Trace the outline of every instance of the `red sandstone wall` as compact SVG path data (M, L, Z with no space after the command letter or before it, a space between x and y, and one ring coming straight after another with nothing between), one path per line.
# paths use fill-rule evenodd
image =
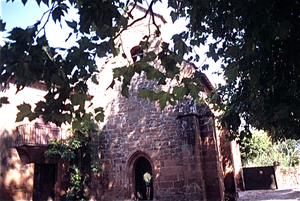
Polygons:
M153 199L158 200L224 200L224 195L223 191L224 187L217 145L217 140L213 124L212 114L201 119L198 114L189 114L178 117L179 111L178 106L168 106L161 112L159 104L143 99L137 98L138 89L145 87L157 90L153 82L146 81L144 75L133 77L128 100L120 95L121 85L117 82L113 89L106 90L112 80L112 69L132 64L129 52L132 47L136 46L143 36L154 30L154 25L148 26L149 19L141 21L136 25L123 32L120 39L123 43L121 50L127 55L127 60L120 56L108 59L99 76L101 86L95 86L91 92L94 96L93 102L95 107L100 106L104 107L106 117L104 122L101 126L103 134L103 172L94 183L96 190L93 195L94 199L110 200L135 198L136 194L135 189L134 168L139 157L144 157L149 161L152 167L153 179ZM158 51L161 38L151 35L150 42L150 50ZM159 67L159 63L153 62L155 66ZM157 24L163 25L158 19ZM136 20L139 17L134 14ZM167 87L171 86L171 81Z
M4 104L0 109L0 189L0 200L33 200L34 176L34 166L36 162L40 164L45 163L59 164L57 166L56 184L55 187L56 199L60 199L60 197L64 192L66 188L66 183L65 179L67 175L65 174L67 170L63 169L63 165L62 161L52 161L44 158L44 151L46 147L36 146L20 146L24 144L18 144L18 142L24 143L26 141L17 141L22 137L16 128L19 125L25 124L34 125L34 123L30 122L26 119L22 122L15 122L18 111L16 106L25 102L31 104L33 108L35 103L42 99L45 94L45 92L39 88L26 88L16 94L16 87L10 83L10 88L0 94L0 96L8 96L10 104ZM54 137L49 129L40 130L32 129L32 126L29 126L33 132L30 134L36 134L35 132L41 131L38 136L39 141L34 140L29 143L44 143L48 142L50 137ZM65 137L70 133L64 132L59 133L64 135L58 138ZM29 135L35 139L36 135ZM21 139L29 139L28 136ZM17 148L15 147L21 145Z
M191 145L185 145L180 135L180 130L179 125L174 108L170 107L164 111L160 112L158 105L147 100L138 99L134 96L128 100L121 98L117 103L122 106L120 114L110 115L106 124L103 129L104 143L104 153L105 171L108 171L108 190L105 197L111 197L111 199L121 199L125 196L134 194L134 190L129 187L135 184L130 182L134 165L128 162L128 159L137 152L141 152L148 156L153 169L154 197L159 200L183 200L187 194L192 199L195 195L201 201L202 191L202 185L198 180L197 174L203 174L197 165L199 160L191 150Z
M275 168L276 180L278 188L281 189L290 187L295 186L299 186L300 184L300 167L286 167L276 166Z
M206 184L206 191L208 200L224 200L224 177L219 159L219 148L217 142L217 137L215 132L214 123L214 119L211 113L209 115L202 117L200 122L202 134L202 140L203 144L202 148L203 156L203 160L205 173L204 177Z
M103 151L102 155L104 164L103 169L103 174L97 188L100 189L107 189L97 193L96 198L100 197L104 200L127 199L136 197L135 188L134 173L135 163L139 156L146 157L152 165L153 181L154 199L159 200L221 200L224 198L223 189L223 178L220 166L217 146L215 132L213 128L213 120L211 115L199 119L197 115L183 115L179 118L179 112L178 107L169 106L161 112L159 104L147 100L137 98L137 88L131 88L131 96L127 99L119 95L112 99L106 107L107 117L103 126ZM136 82L145 84L144 77L136 77ZM110 95L116 93L118 86L116 86L114 91L110 90Z

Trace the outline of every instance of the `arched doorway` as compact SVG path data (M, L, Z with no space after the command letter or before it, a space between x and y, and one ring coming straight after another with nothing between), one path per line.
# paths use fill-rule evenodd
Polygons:
M150 162L144 157L142 156L137 159L134 170L135 178L135 186L136 198L138 198L140 200L147 200L146 191L146 185L143 179L143 175L149 170L151 175L152 175L152 168ZM151 193L150 198L152 201L153 197L153 184L151 179L151 185L150 183L151 189Z

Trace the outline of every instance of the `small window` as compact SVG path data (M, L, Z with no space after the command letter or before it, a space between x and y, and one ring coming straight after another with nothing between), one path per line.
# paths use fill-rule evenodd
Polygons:
M143 51L141 47L140 46L136 46L134 47L130 50L131 56L134 62L140 61L143 57Z

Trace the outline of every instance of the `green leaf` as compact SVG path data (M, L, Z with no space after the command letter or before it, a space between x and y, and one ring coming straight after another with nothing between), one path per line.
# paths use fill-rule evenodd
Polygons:
M208 57L210 57L216 62L218 61L219 57L219 56L216 52L215 50L217 49L217 46L214 42L214 44L210 44L209 47L209 51L206 53Z
M166 107L167 102L170 102L168 101L173 102L171 101L172 99L172 98L170 94L166 92L162 91L161 91L157 93L157 95L160 106L162 110Z
M198 97L199 93L201 90L201 88L193 84L189 84L188 87L190 91L190 95L195 99Z
M39 118L39 114L35 113L31 113L28 115L29 121L31 121L37 118L38 116Z
M235 81L238 76L238 71L232 63L232 66L229 66L228 64L228 68L225 69L225 73L223 74L225 74L227 78L227 82L230 83L234 81Z
M7 97L0 97L0 109L3 105L4 104L8 104L9 102Z
M49 0L42 0L44 4L46 4L49 8Z
M57 7L53 10L52 15L53 20L56 24L56 21L60 21L59 22L61 21L61 16L65 16L64 15L62 11L62 8L61 7Z
M31 105L27 104L28 103L23 103L23 104L16 107L20 110L18 114L17 115L16 121L19 122L21 121L30 114L32 113L31 109Z
M178 18L178 13L177 12L171 11L171 17L173 24Z
M195 46L200 46L200 40L196 40L194 39L190 41L190 45Z
M95 120L98 121L103 122L104 120L104 114L102 113L100 113L95 116Z
M209 65L208 64L205 64L200 68L204 71L209 69Z
M140 89L139 91L138 98L147 98L150 96L150 92L152 91L145 89Z
M18 27L14 28L10 33L10 36L8 38L12 40L21 40L25 38L26 38L26 37L24 29Z
M164 77L164 74L157 69L156 69L153 67L149 65L145 65L142 70L146 72L147 79L152 80L156 79L159 80Z
M172 38L174 43L174 52L177 52L178 56L179 56L181 61L183 60L183 56L187 53L188 53L188 47L182 39L182 36L178 34L174 34Z
M72 95L71 96L71 101L73 105L82 105L82 107L87 99L88 101L88 96L85 94L81 94L77 93Z
M118 21L119 23L118 22L119 26L120 27L124 27L122 28L127 29L128 22L127 17L126 19L123 15L121 16L120 17Z
M0 31L5 31L5 30L6 22L5 24L1 18L0 21Z
M66 21L67 24L70 28L75 29L77 28L77 22L73 20L72 22L68 21Z
M22 0L23 5L25 6L28 0Z
M156 55L154 51L150 51L152 52L148 52L145 56L145 57L142 58L142 62L143 61L149 62L155 60L157 56Z
M293 27L294 28L293 24L291 24L291 22L286 20L280 23L278 23L278 25L277 29L275 33L278 35L275 35L281 39L285 39L283 40L287 39L290 33L290 31Z
M282 119L286 119L288 117L289 113L289 107L284 103L282 103L278 105L274 110L276 111L277 117L277 118Z
M96 121L100 121L103 122L104 120L105 115L104 114L104 109L101 107L97 107L99 108L95 108L95 110L94 110L96 114L95 119Z
M173 93L178 100L182 100L180 99L185 98L183 97L189 93L187 92L189 92L187 88L181 87L174 87L173 89Z
M57 124L61 123L60 124L65 121L65 115L62 114L57 112L54 112L52 115L52 117L51 121L54 122L59 123Z
M70 124L72 121L72 115L70 114L62 114L64 115L64 119Z
M104 111L102 107L99 107L94 109L95 113L102 112L103 114Z
M74 120L72 123L72 130L80 130L81 127L80 124L79 120Z
M36 0L37 3L40 8L40 6L41 0Z
M67 13L69 12L67 10L70 8L64 3L60 3L59 6L61 9L63 11Z
M129 96L129 89L127 85L123 84L122 87L121 93L124 97L128 98Z
M97 79L97 76L95 75L92 76L92 81L93 83L98 85L99 83Z

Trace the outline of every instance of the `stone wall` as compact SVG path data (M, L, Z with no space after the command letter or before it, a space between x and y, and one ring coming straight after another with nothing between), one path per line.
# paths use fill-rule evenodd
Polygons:
M198 105L193 101L187 101L175 106L168 105L164 110L160 109L159 103L137 98L138 90L144 87L157 91L162 89L156 87L155 81L147 81L144 74L133 76L129 91L130 96L126 99L120 93L122 86L118 81L113 88L108 88L113 79L112 69L132 64L130 49L138 44L143 37L156 29L147 17L122 33L119 39L122 43L121 54L125 53L127 60L120 56L109 58L99 74L100 86L95 86L90 93L94 95L93 102L94 107L103 106L106 118L100 126L103 132L103 149L101 155L103 159L103 172L93 183L97 190L93 196L97 199L107 200L126 199L134 199L139 197L136 168L141 158L149 163L153 177L153 199L158 200L224 200L225 193L224 174L220 161L220 155L227 154L232 158L231 148L229 144L223 145L229 147L228 153L221 153L218 142L219 138L214 126L214 115L206 105ZM150 33L149 50L159 51L159 45L162 39ZM195 70L192 65L186 65L185 73L189 74ZM163 30L164 22L156 18L156 22ZM145 13L132 13L136 20ZM160 63L154 60L153 65L159 69ZM164 89L172 89L172 81ZM209 92L207 87L204 92ZM231 174L233 180L234 174Z
M191 100L183 100L178 105L179 109L179 113L178 115L181 120L181 125L186 125L181 131L185 137L188 144L194 145L193 148L196 153L198 153L199 160L198 161L198 166L202 167L203 174L201 175L204 181L204 186L203 188L206 194L206 198L209 200L216 200L224 198L224 190L223 173L220 165L219 156L219 150L217 142L218 142L214 126L214 115L206 104L196 104L196 102ZM194 143L196 138L196 144Z
M277 185L279 189L286 188L294 186L300 186L300 167L287 167L275 166L275 170L276 178Z
M229 141L225 136L229 133L225 130L218 130L218 136L219 146L220 154L219 152L221 164L224 177L225 196L227 200L233 200L237 199L237 191L245 189L244 185L243 172L240 153L239 149L239 145L234 141Z
M39 189L34 189L35 175L35 164L51 164L55 165L55 175L53 175L55 180L53 199L56 200L60 200L61 195L65 193L68 182L68 177L67 173L66 164L61 160L57 158L44 158L44 152L46 147L27 146L19 147L10 147L0 143L1 148L5 148L6 150L1 152L1 161L0 184L0 200L30 200L34 199L34 191Z
M95 195L96 198L100 198L104 200L137 198L134 168L139 158L144 157L150 162L153 176L153 199L158 200L224 200L224 191L223 174L219 159L219 152L214 124L214 119L213 114L206 105L198 105L193 101L183 101L179 105L173 106L168 105L164 110L160 110L160 105L156 102L151 102L148 100L137 98L138 90L141 86L153 87L153 83L146 81L144 76L135 76L130 89L130 97L127 99L120 95L120 88L117 83L113 89L110 89L104 93L95 93L94 99L95 103L108 103L104 106L107 117L102 126L103 138L103 172L101 181L93 182L98 185L97 189L105 189ZM104 69L103 73L109 73Z
M135 196L134 181L129 181L134 177L133 172L134 166L137 159L142 156L148 159L152 168L153 179L154 197L159 200L180 200L184 199L185 194L197 194L197 197L203 196L200 188L203 184L195 179L191 181L191 178L197 178L196 174L202 174L201 170L196 171L197 158L199 160L191 150L191 146L183 142L180 133L179 122L176 115L175 108L169 107L161 112L158 105L152 102L134 97L127 99L121 97L119 101L116 101L120 107L118 113L110 115L109 119L103 129L103 134L104 138L103 142L104 148L103 153L105 165L105 171L109 176L108 191L104 193L107 200L110 195L112 200L127 197ZM119 106L116 105L110 108L116 108Z
M61 130L51 125L45 125L41 123L41 119L31 122L27 119L21 122L15 122L18 111L17 106L25 102L31 104L34 109L34 103L35 103L42 99L46 92L39 85L26 88L16 94L16 87L12 84L10 84L8 89L0 93L0 96L6 96L11 104L3 104L0 110L0 194L0 200L32 200L34 193L34 176L35 164L56 164L56 175L55 193L54 197L56 200L60 200L60 196L65 192L68 178L66 174L67 171L62 161L57 159L54 160L49 158L44 158L44 152L48 143L50 138L54 137L54 133L59 135L59 139L62 138L61 134L67 137L68 132L61 132ZM20 133L21 129L24 133Z

